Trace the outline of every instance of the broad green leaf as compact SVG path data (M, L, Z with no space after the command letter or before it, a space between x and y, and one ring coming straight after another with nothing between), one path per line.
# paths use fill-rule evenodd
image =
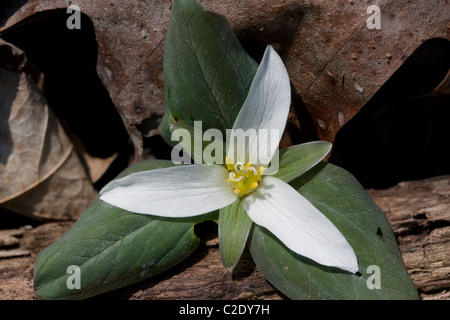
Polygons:
M333 222L346 238L355 251L359 265L359 273L353 275L335 268L322 266L289 250L267 230L254 224L249 236L249 247L256 264L267 279L276 287L289 297L295 299L418 299L417 291L405 268L394 234L388 221L383 212L371 199L355 178L344 170L330 164L321 163L302 176L289 183L311 202Z
M274 176L286 182L289 182L300 176L320 162L329 152L331 150L332 144L324 141L315 141L288 147L279 151L279 168L277 172Z
M178 143L174 147L180 151L178 152L186 152L196 163L219 164L223 164L225 157L225 146L222 133L216 129L210 129L205 132L202 131L202 128L193 127L182 124L173 124L169 127L176 141L178 138ZM181 131L181 133L177 134L176 133Z
M181 123L193 126L194 120L202 120L205 130L211 128L219 129L224 133L227 128L231 128L238 113L245 99L258 65L249 57L234 34L232 29L226 18L203 10L196 0L175 0L172 9L172 14L167 33L164 60L164 75L166 100L172 116L172 120L178 119Z
M38 295L45 299L81 299L86 298L138 282L167 270L187 257L198 247L199 240L194 233L194 224L213 218L218 213L183 219L171 219L131 213L110 205L97 198L87 209L70 230L60 239L39 253L35 269L35 289ZM133 172L168 167L174 164L169 161L150 160L142 162L124 171L120 176L124 176ZM66 283L73 280L67 270L71 266L79 267L80 283L80 289L70 289Z
M242 205L240 200L233 204L219 210L219 245L222 263L226 269L233 269L239 261L245 246L252 222Z

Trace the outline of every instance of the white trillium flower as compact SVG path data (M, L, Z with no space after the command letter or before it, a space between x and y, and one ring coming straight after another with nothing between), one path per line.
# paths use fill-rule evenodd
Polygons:
M178 218L202 215L228 206L239 200L250 218L255 223L267 229L292 251L325 266L336 267L354 273L358 271L358 262L353 249L333 223L296 190L285 182L273 176L263 175L264 166L254 167L250 162L244 163L240 162L232 163L230 155L231 151L227 150L226 166L201 164L185 165L134 173L123 178L111 181L100 192L100 199L110 204L128 211L164 217ZM276 129L284 131L289 111L291 96L289 77L281 59L272 47L268 46L251 86L247 97L234 123L233 129L256 129ZM266 146L251 147L252 141L250 141L249 153ZM273 156L277 149L270 147L266 151ZM252 158L250 153L245 159Z

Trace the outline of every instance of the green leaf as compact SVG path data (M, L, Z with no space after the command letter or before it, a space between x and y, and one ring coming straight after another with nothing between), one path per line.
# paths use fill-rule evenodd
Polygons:
M274 176L286 182L289 182L305 173L320 162L329 152L331 150L332 144L324 141L315 141L289 147L279 151L279 167L278 171Z
M289 183L330 219L343 234L354 249L359 263L359 274L350 274L341 270L320 265L304 257L297 255L288 249L267 230L254 224L249 236L249 247L256 264L267 279L276 287L289 297L295 299L418 299L417 291L405 268L394 234L386 217L382 211L373 201L354 177L344 170L330 164L321 163L302 176ZM381 285L379 289L373 286L377 284Z
M60 239L39 253L35 269L35 289L38 295L45 299L83 299L138 282L167 270L187 257L198 247L199 240L194 233L194 225L205 220L213 219L217 213L190 218L180 219L171 219L131 213L110 205L97 198L87 209L70 230ZM173 162L167 161L150 160L142 162L124 171L119 177L138 171L149 170L173 166ZM80 284L80 289L68 289L67 282L72 274L66 273L69 266L79 266Z
M232 29L226 18L203 10L196 0L175 0L167 33L164 60L164 74L166 101L172 115L182 123L193 127L194 120L202 120L204 129L216 128L225 133L226 128L231 128L238 113L246 97L247 93L257 69L257 65L247 54L234 34Z
M172 124L176 123L175 119L174 118L171 113L169 108L166 108L165 114L162 118L159 126L160 134L164 141L169 145L173 147L177 143L171 140L172 132L170 128Z
M226 269L232 269L235 267L239 260L245 247L252 222L241 203L240 199L231 205L219 210L219 245L222 263Z
M225 157L225 144L223 140L223 136L221 132L215 129L210 129L205 132L202 131L202 128L194 127L182 124L172 124L170 127L175 139L179 138L178 143L175 147L181 152L186 152L196 163L219 164L223 164ZM176 132L185 131L178 135L181 137L177 138ZM207 157L212 159L204 159Z

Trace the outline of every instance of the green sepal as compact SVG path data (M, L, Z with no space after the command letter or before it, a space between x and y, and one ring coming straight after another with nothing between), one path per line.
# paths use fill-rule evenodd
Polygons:
M286 182L289 182L300 176L315 166L330 152L332 145L331 143L324 141L315 141L288 147L279 151L279 168L277 172L274 176Z
M219 210L219 245L221 258L223 266L227 269L233 269L239 261L245 246L252 223L252 222L241 203L240 199L233 204Z

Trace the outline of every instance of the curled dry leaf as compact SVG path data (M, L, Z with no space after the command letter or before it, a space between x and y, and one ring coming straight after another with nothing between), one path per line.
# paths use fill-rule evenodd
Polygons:
M74 151L73 145L60 124L49 108L45 99L40 89L26 71L25 66L30 66L22 51L1 40L0 45L1 60L0 71L0 171L0 206L18 213L37 218L60 219L75 219L97 195Z

